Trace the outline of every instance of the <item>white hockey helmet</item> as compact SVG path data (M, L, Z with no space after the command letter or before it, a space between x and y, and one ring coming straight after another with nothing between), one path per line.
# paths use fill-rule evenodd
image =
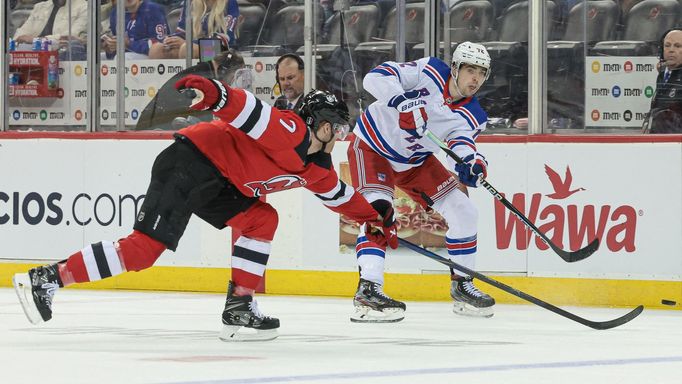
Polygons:
M453 53L452 58L452 75L456 78L461 65L466 64L482 67L486 69L486 73L484 81L488 79L490 74L490 67L491 59L486 49L483 45L466 41L459 44Z

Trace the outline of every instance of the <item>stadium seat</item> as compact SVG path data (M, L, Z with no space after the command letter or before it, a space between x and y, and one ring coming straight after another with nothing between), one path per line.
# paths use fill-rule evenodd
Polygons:
M242 50L252 51L254 56L279 56L285 53L294 52L304 44L304 7L301 2L286 5L280 9L272 17L266 12L262 33L258 34L254 45L248 46L242 44ZM319 20L320 8L315 6L315 11L318 15L317 19Z
M493 5L487 0L476 0L457 3L450 10L450 42L461 42L465 41L480 42L486 40L492 28L493 20Z
M615 39L615 27L619 18L619 8L615 1L611 0L589 0L578 3L570 10L564 35L562 40L567 41L585 41L589 44L593 44L598 41L611 40Z
M378 41L370 42L360 43L355 50L357 59L362 69L362 73L367 73L375 66L385 61L395 59L397 23L397 13L394 7L387 16L381 32L380 37L373 37ZM406 56L408 60L413 59L408 53L413 46L424 41L424 3L408 3L405 10L406 16L405 22Z
M236 29L237 43L238 47L250 46L256 44L257 39L262 27L266 12L265 5L250 2L245 4L240 3L239 8L240 15L239 16Z
M659 48L659 40L663 33L676 25L681 7L677 0L644 0L634 5L625 16L625 23L622 40L618 41L603 41L596 43L592 51L592 55L624 56L644 56L655 55Z
M363 42L368 42L372 36L376 36L379 20L378 21L379 10L376 4L362 4L349 7L349 11L344 11L343 16L345 22L344 27L344 43L353 46ZM338 45L341 40L341 14L337 11L325 24L325 28L329 31L326 39L326 43Z

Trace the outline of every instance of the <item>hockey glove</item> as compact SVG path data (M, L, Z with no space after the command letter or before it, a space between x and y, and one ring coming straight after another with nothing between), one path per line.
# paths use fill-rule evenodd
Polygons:
M399 120L399 124L400 128L408 132L412 136L416 138L421 138L424 134L426 130L428 117L424 108L419 108L409 112L400 113Z
M223 108L227 103L227 87L223 82L195 75L187 75L176 82L175 87L178 91L183 92L187 89L192 89L196 91L197 95L190 106L191 109L200 110L204 110L211 109L214 113Z
M416 138L421 138L424 134L428 118L425 109L426 101L420 98L422 93L417 90L412 90L399 95L395 96L388 101L388 106L396 109L399 113L399 125L401 129L405 130L411 135Z
M377 200L377 201L370 203L381 216L381 220L366 223L366 231L365 235L369 241L373 242L382 247L389 247L395 250L398 246L398 241L396 223L394 217L394 211L391 203L384 200ZM381 226L381 230L379 230L378 226Z
M470 187L476 187L480 185L480 178L486 179L487 175L487 162L481 157L476 156L474 161L474 155L471 155L464 158L465 163L459 163L455 165L455 169L461 182Z

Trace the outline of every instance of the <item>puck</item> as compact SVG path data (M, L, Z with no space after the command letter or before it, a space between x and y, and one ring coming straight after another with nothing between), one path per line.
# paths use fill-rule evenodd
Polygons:
M671 300L662 299L661 302L661 304L665 305L672 306L676 305L676 302Z

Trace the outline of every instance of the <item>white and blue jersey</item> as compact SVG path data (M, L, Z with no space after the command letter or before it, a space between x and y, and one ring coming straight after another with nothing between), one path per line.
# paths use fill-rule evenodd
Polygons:
M129 45L126 50L146 55L149 53L149 49L153 43L162 41L169 33L169 28L163 7L155 3L148 1L143 1L135 13L125 12L125 32L129 40ZM117 15L115 9L110 16L110 24L113 36L117 35ZM108 53L107 57L112 58L116 53Z
M447 85L450 74L450 66L438 58L427 57L415 61L403 63L385 62L371 70L364 78L363 87L378 100L369 106L358 119L354 134L371 147L375 152L388 159L393 169L400 172L419 165L432 153L439 151L439 147L426 137L416 138L399 127L399 112L386 104L392 97L414 90L420 91L422 100L426 101L425 109L428 116L427 128L446 143L460 157L468 160L483 156L477 153L476 138L486 128L487 116L475 96L452 102ZM454 169L454 161L448 159L451 169Z

